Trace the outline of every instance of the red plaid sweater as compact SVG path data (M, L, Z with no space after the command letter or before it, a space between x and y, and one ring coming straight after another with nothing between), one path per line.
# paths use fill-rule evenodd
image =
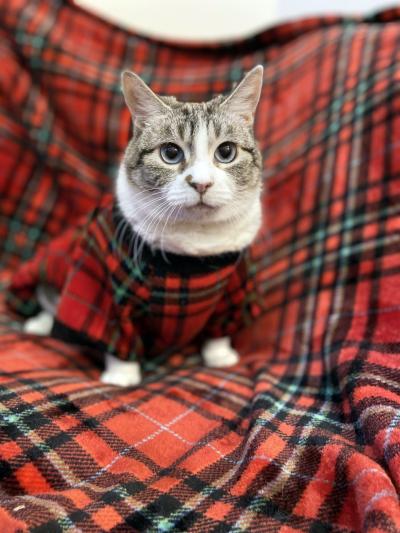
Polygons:
M18 312L29 306L30 312L37 309L34 304L37 284L45 282L57 288L61 295L56 314L53 336L81 344L87 344L124 359L136 360L142 358L144 354L152 356L181 349L196 339L222 336L231 334L243 325L240 308L246 301L246 270L243 256L236 252L199 258L174 254L163 254L143 243L143 252L136 262L132 258L133 234L131 228L119 229L124 226L122 215L111 197L91 214L87 223L77 232L70 232L64 236L56 247L43 251L39 258L29 262L12 278L9 301Z

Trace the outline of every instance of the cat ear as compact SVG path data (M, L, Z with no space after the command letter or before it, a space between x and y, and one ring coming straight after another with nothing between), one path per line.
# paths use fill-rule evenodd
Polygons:
M224 108L230 112L236 114L243 116L248 121L252 123L261 92L263 81L263 65L258 65L247 73L245 77L221 105Z
M122 74L122 89L126 103L136 124L145 122L147 118L157 114L164 113L170 109L168 105L163 102L146 84L139 76L132 72L128 71L124 71Z

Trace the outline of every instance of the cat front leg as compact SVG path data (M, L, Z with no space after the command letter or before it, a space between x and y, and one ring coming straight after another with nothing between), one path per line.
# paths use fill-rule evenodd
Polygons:
M100 380L104 383L125 387L138 385L142 381L141 369L138 362L121 360L110 354L106 354L105 359L105 369L101 375Z
M203 360L206 366L216 368L230 367L238 363L239 359L239 354L231 345L230 337L222 337L220 338L207 340L204 344L202 350L202 354Z

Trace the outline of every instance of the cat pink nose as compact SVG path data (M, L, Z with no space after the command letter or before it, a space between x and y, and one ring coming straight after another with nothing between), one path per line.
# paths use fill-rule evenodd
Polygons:
M201 195L205 193L207 189L211 187L213 183L211 181L199 183L194 181L193 180L192 176L187 176L186 179L187 183L193 188Z

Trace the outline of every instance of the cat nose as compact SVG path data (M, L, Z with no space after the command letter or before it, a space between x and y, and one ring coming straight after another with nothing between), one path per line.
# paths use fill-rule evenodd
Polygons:
M186 178L187 183L193 188L201 195L205 193L207 189L211 187L213 183L211 181L205 182L201 182L201 183L193 181L193 177L189 175Z

